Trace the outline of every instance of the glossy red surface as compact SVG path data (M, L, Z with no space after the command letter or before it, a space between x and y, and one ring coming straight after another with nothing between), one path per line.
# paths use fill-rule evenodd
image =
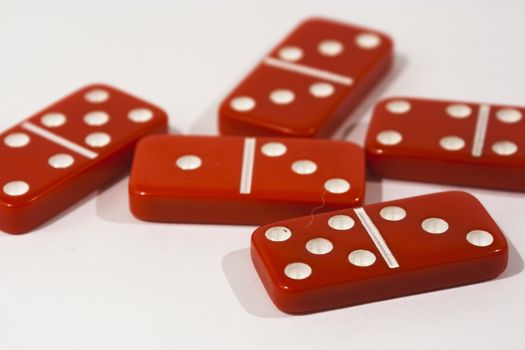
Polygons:
M368 168L376 175L401 179L442 183L499 189L525 191L525 182L525 108L499 105L485 105L486 117L486 133L480 126L481 104L452 101L445 101L399 97L387 99L377 104L371 122L365 144L365 148ZM403 137L399 144L389 145L380 144L377 135L386 130L398 131ZM465 144L457 150L446 150L440 143L445 136L459 137ZM448 106L460 104L470 108L469 114L459 118L450 116L447 111ZM398 114L390 112L387 107L390 102L405 101L411 105L407 112ZM516 147L515 153L504 155L498 154L494 148L501 142L511 142ZM478 138L479 154L474 155L475 134ZM501 116L502 111L507 112L507 123Z
M18 234L32 230L63 211L85 196L126 172L129 168L135 144L142 137L148 134L165 132L167 127L167 116L161 109L147 102L109 86L97 84L84 87L50 106L24 121L0 134L0 158L7 167L3 167L0 176L0 229L6 232ZM90 146L87 142L87 137L93 133L104 133L110 137L109 143L103 146ZM29 187L27 192L16 196L8 194L9 183L15 181L25 182ZM67 155L74 161L70 166L58 168L51 165L51 156ZM22 134L30 140L26 145L19 147L10 147L12 135ZM50 133L77 149L82 147L80 153L37 132L33 131L35 127L45 133ZM94 111L105 112L108 118L106 122L101 112L92 123L100 125L89 125L85 120L87 114ZM60 125L46 124L45 119L50 113L56 117L58 112L63 116ZM128 113L137 109L144 109L133 115L137 120L142 118L143 122L133 122ZM94 95L94 102L90 102L86 97Z
M219 108L219 125L221 134L260 136L326 137L333 133L388 70L392 60L392 40L385 35L369 29L318 18L313 18L303 22L272 50L266 58L228 95ZM350 78L354 81L350 85L340 82L336 82L324 76L320 77L279 68L266 62L269 59L290 65L311 68ZM277 104L271 101L270 94L277 89L285 89L293 92L295 98L290 104ZM342 44L342 52L331 56L322 54L318 46L325 40L336 41ZM246 96L254 99L255 105L253 109L246 111L239 111L232 107L232 102L239 96ZM331 95L317 98L309 91L312 85L319 82L330 84L334 89ZM357 44L361 34L373 34L372 41L378 39L376 46L364 48ZM291 47L300 50L301 54L299 58L287 60L281 56L282 50Z
M131 212L138 218L151 221L244 224L260 224L274 220L358 205L363 201L365 187L364 156L361 148L348 142L323 140L279 138L257 138L194 136L179 136L150 136L139 142L133 164L129 184ZM350 188L342 193L331 193L325 189L325 182L333 178L342 178L350 184ZM299 160L308 160L316 163L317 169L311 174L298 174L292 170L292 164ZM177 165L180 158L188 155L199 157L201 165L193 170L184 170ZM285 146L286 152L279 156L266 156L262 150L269 143L277 143ZM251 178L246 167L249 151L244 151L248 142L253 142L253 172ZM251 190L241 193L243 183L251 183Z
M355 210L348 209L278 222L260 227L252 234L251 255L256 269L268 293L278 308L287 313L307 313L384 299L482 281L496 277L506 268L508 256L507 243L500 229L476 198L464 192L445 192L364 206L364 210L384 241L398 265L394 268L389 265L363 225ZM311 269L311 274L303 279L291 279L284 272L288 265L297 262L307 264ZM316 238L328 239L334 247L331 251L323 255L314 254L307 250L307 242ZM376 261L368 266L357 266L349 262L349 257L355 250L366 250L374 255ZM423 222L430 218L439 218L448 222L448 229L440 234L427 232L423 228ZM280 226L286 227L291 233L288 239L274 242L266 237L268 229ZM354 225L346 230L336 230L327 223L336 215L345 215L351 219ZM400 207L405 211L405 217L397 221L385 220L381 213L384 208L393 206ZM492 238L492 242L483 239L475 241L484 246L474 245L466 237L473 230L486 231Z

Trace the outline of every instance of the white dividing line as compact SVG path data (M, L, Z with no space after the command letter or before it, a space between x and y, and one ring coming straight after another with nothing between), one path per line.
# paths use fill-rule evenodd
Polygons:
M54 143L62 146L87 158L92 159L96 158L98 155L97 153L90 150L72 142L60 136L46 130L29 122L24 122L21 126L25 129L45 139Z
M480 157L482 154L484 144L489 120L490 110L490 106L486 104L482 104L479 109L474 138L472 149L472 156L476 157Z
M387 245L385 241L377 228L363 208L355 208L354 211L358 217L367 232L389 267L390 268L398 268L399 264L390 250Z
M255 148L256 142L255 138L246 138L244 142L243 157L241 175L240 190L240 194L251 194L251 189L253 173L255 152Z
M288 62L273 58L269 57L264 59L264 63L269 66L313 77L334 82L340 84L349 86L353 84L353 79L350 77L334 73L327 71L306 66L294 63Z

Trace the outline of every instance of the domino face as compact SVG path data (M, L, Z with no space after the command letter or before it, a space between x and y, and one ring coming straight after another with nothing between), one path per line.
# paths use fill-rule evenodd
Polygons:
M384 100L376 106L365 143L367 162L370 169L378 175L395 178L511 190L525 191L525 140L523 136L525 132L525 108L508 106L408 98L401 97Z
M322 19L315 18L304 21L276 47L263 60L225 99L219 109L219 127L222 134L240 135L271 136L279 135L303 137L327 137L348 117L351 112L387 71L392 61L392 40L385 35L369 29Z
M235 224L256 224L318 212L359 205L364 197L365 180L363 151L359 146L343 141L279 138L247 138L235 137L179 136L149 136L138 144L132 168L129 186L131 211L137 218L150 221Z
M3 164L8 164L0 174L0 229L9 233L23 233L31 230L57 215L82 198L128 170L135 144L144 135L167 131L167 117L164 111L153 105L109 86L97 84L84 87L50 106L31 117L0 134L0 158Z
M259 228L252 235L251 253L253 262L265 287L275 304L284 312L297 314L313 312L482 281L495 277L505 269L508 257L507 243L500 229L480 203L472 196L464 192L444 192L434 194L370 205L361 208L349 209L273 223Z

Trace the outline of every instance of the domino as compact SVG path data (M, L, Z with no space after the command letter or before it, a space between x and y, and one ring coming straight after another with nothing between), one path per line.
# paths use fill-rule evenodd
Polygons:
M84 87L0 134L0 158L5 166L0 173L0 230L14 234L24 233L34 229L62 212L85 196L129 170L135 143L142 137L148 134L165 132L167 128L167 114L154 105L109 86L97 84Z
M309 313L483 281L496 277L506 268L508 257L507 243L500 229L477 199L465 192L444 192L342 210L268 224L254 231L251 242L251 254L254 265L266 289L276 306L284 312L295 314Z
M129 184L130 210L137 218L149 221L233 224L258 224L318 212L359 205L364 198L365 182L364 155L362 148L349 142L311 139L194 136L159 135L148 137L139 142L132 167Z
M319 18L312 18L303 22L265 57L262 61L222 102L219 109L219 127L221 134L232 135L256 136L328 137L332 134L388 71L392 61L392 40L386 35L370 29Z
M401 179L508 190L525 191L525 122L523 118L525 108L510 106L397 97L381 101L375 108L366 139L365 146L367 165L372 172L379 176Z

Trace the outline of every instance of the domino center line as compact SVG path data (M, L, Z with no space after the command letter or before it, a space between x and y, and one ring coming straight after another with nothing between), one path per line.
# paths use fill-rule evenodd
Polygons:
M387 245L381 234L364 209L365 208L355 208L354 211L375 245L381 254L383 258L389 267L390 268L397 268L400 266Z
M479 109L478 115L474 137L472 149L472 156L476 157L480 157L482 154L483 148L485 141L488 124L489 120L490 110L490 106L486 104L482 104Z
M240 190L240 194L250 194L251 192L254 163L255 152L256 138L246 138L244 141L243 157L241 175Z
M96 158L98 155L97 153L90 150L68 140L62 137L40 127L29 122L25 122L21 124L22 128L35 134L45 139L54 143L62 146L87 158L92 159Z
M263 62L267 65L276 68L288 71L321 79L326 80L344 85L349 86L353 84L353 79L350 77L315 68L295 63L288 62L277 59L270 57L266 57Z

